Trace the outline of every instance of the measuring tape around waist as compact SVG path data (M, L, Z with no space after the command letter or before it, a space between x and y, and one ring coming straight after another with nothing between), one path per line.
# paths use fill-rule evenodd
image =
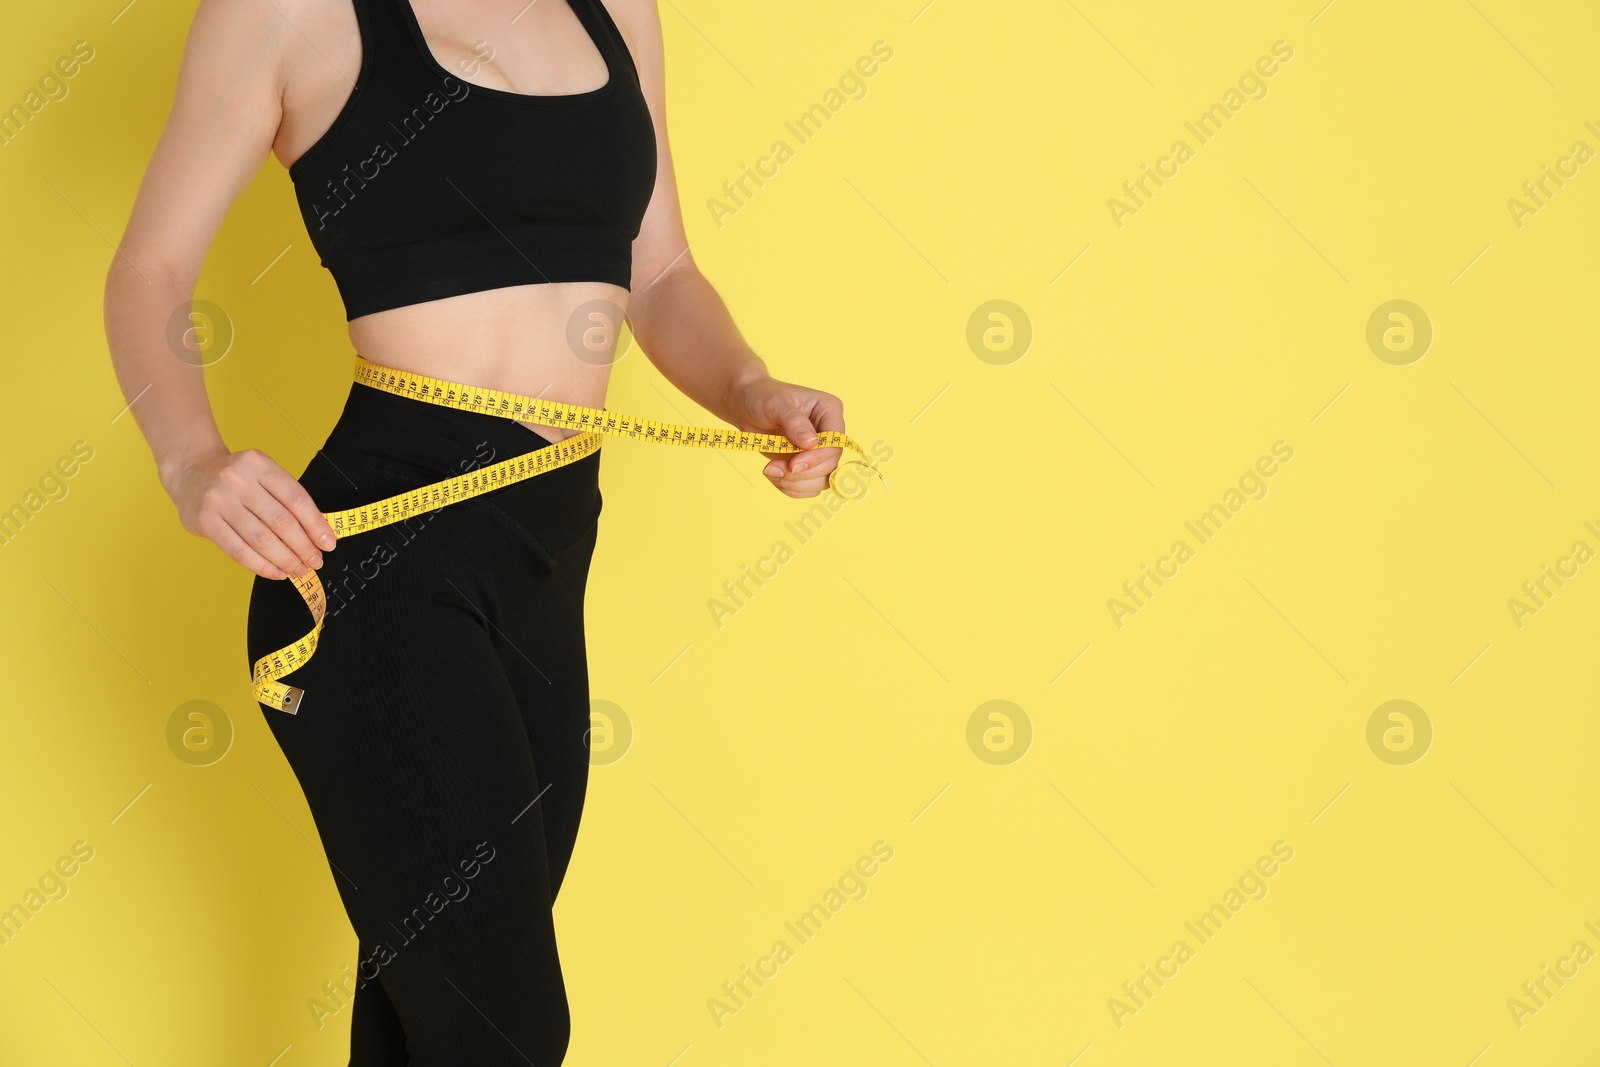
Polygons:
M606 410L562 403L425 376L373 363L356 355L354 381L393 394L443 406L573 430L568 437L519 456L353 508L324 513L337 538L366 532L522 481L576 461L596 452L606 434L663 444L772 453L804 451L783 435L699 427L622 415ZM313 626L303 637L255 661L252 671L252 692L258 703L296 715L305 692L279 680L307 662L315 652L326 612L326 596L315 569L302 576L288 576L312 614ZM818 431L818 447L844 447L864 457L860 460L843 460L827 479L831 489L839 468L853 464L865 467L868 473L883 477L856 442L842 431Z

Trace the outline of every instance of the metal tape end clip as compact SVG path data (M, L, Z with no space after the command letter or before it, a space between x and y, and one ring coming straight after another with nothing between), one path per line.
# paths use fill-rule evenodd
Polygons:
M304 691L299 688L290 686L285 697L281 710L292 715L297 714L304 696Z

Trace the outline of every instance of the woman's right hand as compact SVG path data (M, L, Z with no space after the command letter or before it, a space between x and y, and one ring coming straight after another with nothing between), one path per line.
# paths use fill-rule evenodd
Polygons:
M324 564L318 545L331 551L337 543L331 526L303 486L276 462L256 448L237 452L219 451L182 463L161 481L177 507L181 524L188 532L212 540L231 558L263 578L282 579L291 574L300 576Z

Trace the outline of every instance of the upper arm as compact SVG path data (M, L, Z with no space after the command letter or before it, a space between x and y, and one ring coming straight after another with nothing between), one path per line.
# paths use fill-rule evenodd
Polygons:
M212 240L233 201L256 174L276 137L281 118L281 72L285 33L294 33L274 0L201 0L191 23L182 54L172 109L145 171L113 268L120 262L145 263L184 278L197 277Z
M652 117L656 143L657 163L654 189L633 248L631 292L637 294L669 269L693 267L681 212L666 125L664 58L662 31L656 0L602 0L614 14L613 20L625 34L639 74L641 87Z

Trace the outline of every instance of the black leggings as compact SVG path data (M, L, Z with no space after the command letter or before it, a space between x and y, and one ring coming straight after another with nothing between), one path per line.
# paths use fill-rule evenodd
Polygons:
M341 539L318 573L328 595L328 613L314 657L284 679L306 693L297 716L258 705L302 788L359 946L359 958L306 1005L320 1025L349 1013L352 1067L560 1064L569 1042L570 1020L551 911L574 846L587 784L589 705L583 605L601 506L598 451L564 467L406 521ZM551 444L509 419L435 406L354 383L338 422L299 480L324 512L363 504ZM308 631L312 616L290 582L256 577L248 606L249 663Z

